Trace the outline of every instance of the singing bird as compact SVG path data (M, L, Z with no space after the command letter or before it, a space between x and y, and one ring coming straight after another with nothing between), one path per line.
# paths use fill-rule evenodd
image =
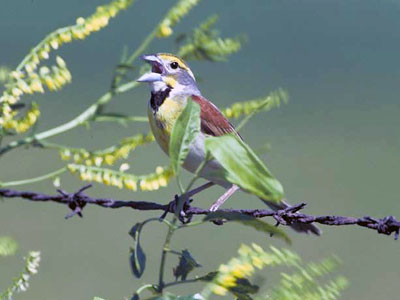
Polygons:
M194 173L205 158L204 140L211 136L221 136L227 134L233 134L242 139L240 135L214 104L202 96L196 82L194 74L186 63L175 55L163 53L142 56L143 60L151 65L151 72L146 73L139 78L139 82L149 83L151 91L151 97L148 104L148 116L151 128L156 140L164 152L168 155L169 151L169 142L172 130L175 123L188 101L195 101L200 107L201 131L191 145L189 152L183 164L183 168ZM209 209L214 212L234 193L241 188L229 182L223 176L224 172L223 168L217 160L211 159L200 172L200 177L210 181L190 192L191 196L215 184L225 187L226 191ZM295 231L320 235L320 230L312 224L292 224L291 226ZM282 200L278 202L263 200L274 210L278 210L291 206Z

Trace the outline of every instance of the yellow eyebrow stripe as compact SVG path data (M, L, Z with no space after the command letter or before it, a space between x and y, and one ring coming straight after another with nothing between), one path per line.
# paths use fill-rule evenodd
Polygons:
M180 68L187 70L189 70L188 66L187 65L183 60L176 56L171 54L165 53L161 53L157 56L164 60L168 60L172 62L174 61L178 63Z

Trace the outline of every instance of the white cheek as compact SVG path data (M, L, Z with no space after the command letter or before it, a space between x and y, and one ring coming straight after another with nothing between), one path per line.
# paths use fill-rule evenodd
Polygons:
M153 82L149 85L151 86L151 91L154 93L165 90L167 87L167 86L164 82L160 81L155 81L157 82Z

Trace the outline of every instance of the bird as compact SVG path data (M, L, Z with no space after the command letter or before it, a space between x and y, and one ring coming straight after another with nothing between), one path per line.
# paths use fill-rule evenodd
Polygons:
M242 140L241 136L234 127L218 108L215 104L203 97L196 83L195 75L184 60L175 55L167 53L142 55L141 59L151 65L151 71L144 74L137 79L138 82L149 83L151 95L148 105L148 117L151 129L156 140L163 151L168 155L170 137L175 123L189 101L195 101L200 107L200 132L190 146L188 155L183 163L182 167L193 174L205 158L206 154L204 148L205 140L209 137L216 137L231 134ZM210 159L201 171L199 176L209 181L188 193L190 197L214 185L219 185L226 189L225 193L210 207L210 211L215 211L231 196L241 188L237 185L229 182L223 177L224 169L216 159ZM304 233L321 234L320 229L312 224L298 224L290 224L295 231ZM278 202L262 199L274 211L291 207L284 199Z

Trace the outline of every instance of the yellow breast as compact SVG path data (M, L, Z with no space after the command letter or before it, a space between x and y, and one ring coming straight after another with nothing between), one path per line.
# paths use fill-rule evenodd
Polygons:
M169 142L173 127L177 119L184 108L184 101L176 99L166 98L160 107L159 106L155 113L150 104L148 106L148 115L151 128L156 140L164 152L168 155Z

